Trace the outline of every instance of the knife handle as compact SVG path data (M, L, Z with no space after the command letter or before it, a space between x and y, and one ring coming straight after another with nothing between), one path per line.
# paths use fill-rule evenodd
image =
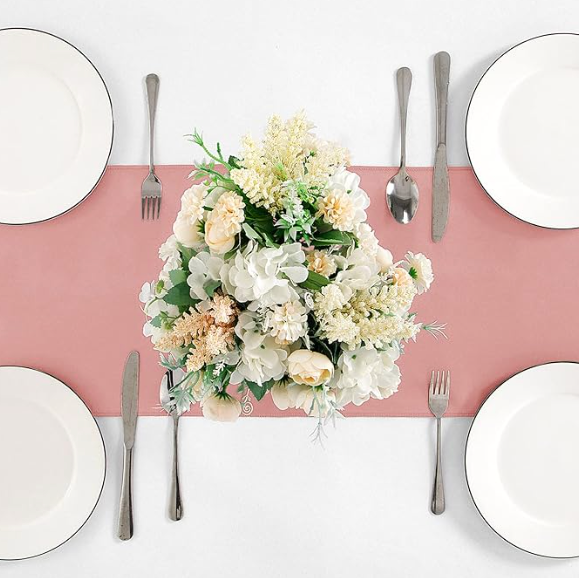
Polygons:
M132 496L132 448L128 448L124 447L123 468L119 514L118 527L118 537L122 540L128 540L132 538L133 534Z
M170 498L169 516L171 520L178 521L182 519L183 515L183 507L181 497L179 478L178 455L178 435L179 415L175 414L173 417L173 463L172 478Z
M450 55L446 52L438 52L434 58L435 87L437 110L437 145L446 144L447 120L448 89L450 70Z

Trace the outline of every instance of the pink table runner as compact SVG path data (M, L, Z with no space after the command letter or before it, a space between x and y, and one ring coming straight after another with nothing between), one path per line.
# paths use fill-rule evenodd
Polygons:
M450 368L454 377L449 415L473 415L486 395L501 381L525 367L552 360L574 360L579 358L579 310L577 303L579 284L579 231L554 231L533 227L506 214L482 191L469 168L451 168L451 217L444 240L436 245L430 241L431 168L412 169L421 191L421 204L416 219L408 226L397 225L386 210L383 192L393 168L362 167L355 169L362 177L362 186L373 200L368 217L382 243L400 260L405 250L422 251L432 259L436 278L432 291L414 302L421 321L446 321L449 340L435 340L424 333L401 360L403 379L399 393L386 401L372 401L360 407L347 406L347 416L429 416L426 393L431 368ZM95 415L119 415L122 368L129 350L137 348L141 353L140 413L159 414L158 387L163 372L148 340L140 333L144 319L137 297L142 282L155 278L161 264L157 256L158 245L169 235L189 168L181 166L159 167L159 175L165 187L160 221L140 221L139 191L147 169L133 166L110 166L96 191L80 206L56 220L24 227L0 226L0 271L2 275L0 307L0 364L36 367L63 380L82 396ZM291 415L277 411L268 396L255 407L253 415Z

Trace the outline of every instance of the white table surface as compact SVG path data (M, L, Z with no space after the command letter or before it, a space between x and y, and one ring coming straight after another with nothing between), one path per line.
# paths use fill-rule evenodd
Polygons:
M352 419L341 421L322 449L307 440L314 423L305 419L242 419L235 425L221 425L190 417L182 422L182 479L186 513L183 521L173 524L166 516L170 460L170 435L168 419L140 418L135 462L135 539L125 544L114 538L121 462L121 431L119 418L99 419L108 450L108 476L102 499L95 513L79 534L59 549L38 559L0 564L0 576L355 576L579 576L579 560L563 561L542 559L516 550L496 536L479 517L468 496L463 470L463 450L470 419L448 419L444 432L444 470L448 505L446 514L435 518L429 511L433 456L433 423L424 419ZM66 38L89 56L107 81L113 100L116 126L112 164L146 163L146 119L142 77L151 71L160 74L157 159L160 164L190 163L199 153L181 137L198 126L210 142L220 139L225 150L236 151L239 136L248 131L258 135L269 113L289 114L304 107L325 137L339 140L351 148L354 163L392 165L399 159L394 70L406 64L415 72L410 104L408 164L432 165L434 129L432 54L443 49L452 55L448 157L452 165L467 165L462 126L470 94L481 72L507 47L529 37L555 31L579 31L579 3L575 1L455 0L366 1L326 0L275 1L97 0L0 0L0 27L22 26L43 29Z

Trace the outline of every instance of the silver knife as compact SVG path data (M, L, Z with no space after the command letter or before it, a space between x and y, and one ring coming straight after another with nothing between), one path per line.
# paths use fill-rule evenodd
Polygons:
M438 52L434 58L434 65L437 118L437 142L433 178L432 205L432 241L437 242L442 239L447 224L449 212L450 192L447 159L446 143L448 90L450 67L450 55L446 52Z
M125 364L123 378L121 402L121 411L123 423L124 439L124 456L118 526L118 537L122 540L129 540L133 535L132 492L131 478L132 466L132 454L134 445L138 410L139 362L139 352L133 351L129 355Z

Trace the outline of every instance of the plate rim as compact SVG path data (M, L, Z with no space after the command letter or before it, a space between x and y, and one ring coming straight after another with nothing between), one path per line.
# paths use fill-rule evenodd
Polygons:
M484 399L474 415L468 430L464 448L463 465L466 483L470 498L478 514L491 530L499 537L508 544L519 550L537 557L548 559L561 560L579 559L579 547L577 555L560 556L548 555L534 552L519 546L506 538L498 532L481 512L473 495L469 481L466 457L467 457L468 447L470 437L472 429L479 414L483 407L496 392L509 381L516 376L534 368L556 364L573 364L579 366L579 361L573 360L552 360L550 361L532 365L515 372L497 385Z
M88 198L92 192L96 189L103 177L109 164L114 142L115 130L115 125L114 110L111 96L107 85L103 77L98 69L92 61L86 54L70 42L54 33L45 30L29 27L5 27L0 29L0 34L7 31L21 30L50 36L63 42L84 57L97 74L103 85L109 102L111 114L111 134L110 145L103 168L95 183L82 198L69 208L59 213L41 220L31 221L25 221L20 223L0 221L0 225L13 226L23 226L47 222L66 214L74 209Z
M579 32L552 32L534 36L521 41L513 45L502 53L486 68L484 72L478 80L471 94L466 111L464 126L464 133L465 145L467 156L470 166L477 181L481 188L496 206L506 213L519 221L541 229L560 231L570 231L579 229L579 224L574 226L563 227L543 225L529 221L518 216L513 213L500 204L491 194L481 181L472 162L468 139L468 130L467 130L470 111L473 99L480 84L494 65L513 50L525 44L542 38L556 36L572 36L579 37Z
M102 432L94 415L84 400L66 383L49 372L28 366L8 364L0 364L0 370L3 368L16 368L28 370L41 374L45 374L60 383L72 393L81 403L86 408L94 423L101 440L103 450L104 464L102 484L93 506L86 518L78 528L67 538L54 547L42 552L24 557L12 558L4 558L0 557L0 561L20 561L40 557L55 550L62 546L79 533L79 532L86 524L92 516L98 505L102 496L107 476L108 466L106 446Z

